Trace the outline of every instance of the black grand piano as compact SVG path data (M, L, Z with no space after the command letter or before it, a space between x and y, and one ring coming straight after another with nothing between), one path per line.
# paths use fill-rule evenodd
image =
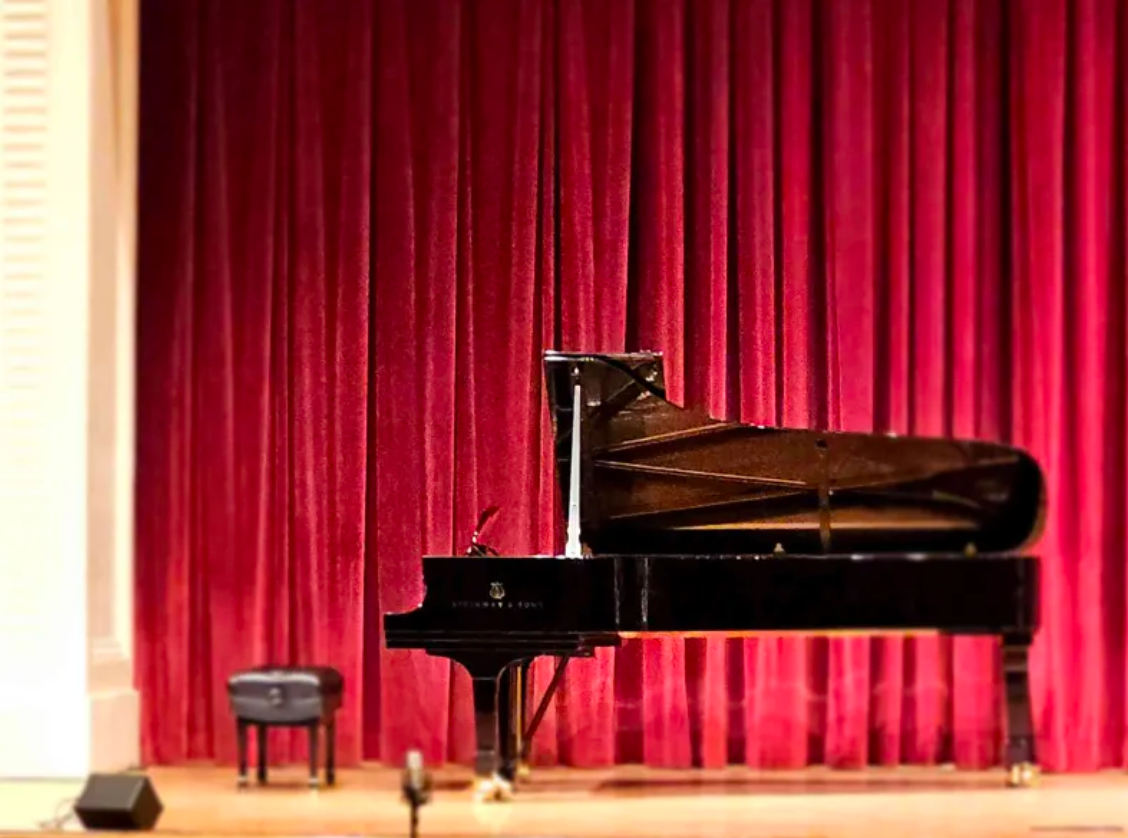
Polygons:
M1043 478L1038 464L1022 450L983 442L765 427L726 421L672 403L665 397L662 358L658 353L590 354L547 352L544 361L568 540L561 555L501 557L484 543L480 532L495 509L486 510L465 555L423 557L424 600L414 611L384 616L385 642L390 649L419 649L460 662L473 677L479 797L502 800L511 794L535 731L568 661L630 638L658 635L868 632L998 636L1003 648L1007 732L1003 758L1009 786L1026 786L1038 775L1028 688L1028 651L1039 624L1039 561L1021 551L1038 536L1044 512ZM557 658L556 672L529 723L524 719L528 665L539 655Z

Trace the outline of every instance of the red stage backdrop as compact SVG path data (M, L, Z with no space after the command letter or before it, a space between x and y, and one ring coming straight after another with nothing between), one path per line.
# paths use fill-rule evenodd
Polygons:
M1047 469L1052 513L1045 541L1044 627L1033 658L1034 707L1044 766L1075 770L1125 764L1126 582L1126 137L1128 10L1118 0L839 0L645 0L387 0L150 0L143 9L137 525L138 679L144 697L144 757L160 763L235 756L223 681L236 668L270 661L335 664L348 679L340 758L399 761L406 747L422 745L429 760L470 760L473 729L467 676L443 660L382 649L381 615L414 607L421 597L420 555L464 549L480 507L503 506L492 540L504 552L553 551L561 546L539 353L545 348L665 351L671 396L747 422L1006 439L1029 447ZM635 643L574 666L537 739L535 763L790 766L996 761L1000 732L998 653L988 640L724 639ZM305 755L297 736L274 750L279 760Z

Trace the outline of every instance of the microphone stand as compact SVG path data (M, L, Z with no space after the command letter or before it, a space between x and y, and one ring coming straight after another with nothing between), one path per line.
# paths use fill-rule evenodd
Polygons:
M408 802L410 810L410 838L418 838L419 809L431 799L432 782L430 776L423 768L422 755L417 751L410 751L407 756L407 766L403 774L403 782L402 787L404 799Z

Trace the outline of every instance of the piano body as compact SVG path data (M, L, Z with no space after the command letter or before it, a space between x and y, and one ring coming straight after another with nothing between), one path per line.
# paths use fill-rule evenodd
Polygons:
M502 557L481 543L478 530L466 555L423 557L424 599L414 611L384 615L385 643L390 649L419 649L460 662L472 677L476 724L478 795L500 800L510 796L537 726L569 660L630 639L665 634L867 633L993 635L1002 641L1007 729L1003 760L1010 786L1028 785L1038 774L1027 675L1028 651L1039 624L1039 561L1022 551L1038 536L1044 512L1043 479L1038 463L1019 449L981 442L764 427L722 420L666 400L659 353L590 354L547 352L543 361L555 431L557 468L568 535L563 555ZM554 676L530 722L524 721L528 665L539 655L558 660Z

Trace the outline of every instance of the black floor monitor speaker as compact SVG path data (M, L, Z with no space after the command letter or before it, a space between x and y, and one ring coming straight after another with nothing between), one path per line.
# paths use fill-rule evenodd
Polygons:
M90 830L132 831L153 829L163 810L163 806L149 778L143 774L94 774L90 776L74 808L75 814L84 826Z

